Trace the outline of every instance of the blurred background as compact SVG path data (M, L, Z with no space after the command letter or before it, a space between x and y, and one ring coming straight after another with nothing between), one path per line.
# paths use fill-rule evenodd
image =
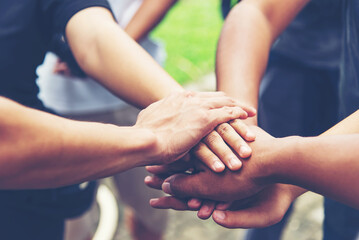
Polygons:
M223 21L220 9L221 0L180 0L170 11L164 19L151 34L152 38L163 43L167 53L167 59L165 65L165 70L180 83L185 84L196 80L209 73L213 72L214 67L215 53L217 42Z

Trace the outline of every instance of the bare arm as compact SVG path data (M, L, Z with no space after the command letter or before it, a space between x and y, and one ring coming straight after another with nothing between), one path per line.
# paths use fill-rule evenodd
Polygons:
M294 138L290 140L291 158L279 160L275 165L276 171L280 181L291 184L300 186L307 189L338 200L352 206L359 208L359 188L352 185L359 182L359 152L357 151L359 144L359 110L320 136L311 138Z
M114 93L124 99L138 106L145 107L152 103L161 99L172 92L179 91L183 91L182 87L159 66L151 57L148 53L144 50L123 31L117 24L108 10L103 8L93 7L81 11L71 18L66 28L66 34L68 41L76 59L80 66L87 74L96 79Z
M244 0L236 5L230 13L225 22L218 45L216 68L218 89L225 92L229 95L238 99L256 108L258 104L258 100L259 84L266 67L270 49L273 43L278 36L285 28L309 0L295 0L291 1L271 0L266 1L256 0Z
M224 201L235 201L231 206L217 206L217 210L213 214L213 219L220 225L231 228L267 227L280 221L293 201L299 196L308 190L322 194L347 204L355 208L359 208L359 190L355 185L359 180L358 176L359 166L359 155L357 149L359 142L359 110L320 136L309 138L292 137L279 139L273 138L258 128L256 132L258 139L250 145L254 151L253 155L240 172L228 172L224 175L213 174L205 169L194 175L174 175L161 187L167 192L183 197L207 198ZM187 202L170 197L151 200L151 205L157 208L171 208L181 210L196 210L200 205L195 208L187 206ZM208 218L212 213L214 207L207 204L207 208L201 208L198 214L201 218ZM160 188L163 180L149 177L145 181L150 186ZM155 174L162 174L167 171L169 167L153 168Z
M107 124L73 121L22 106L5 98L0 98L0 134L1 138L0 155L0 189L51 188L76 183L108 176L139 166L168 163L176 160L184 155L217 125L239 117L243 112L232 99L228 98L222 93L198 93L185 92L172 95L151 105L140 113L135 126L131 127L118 127L114 125Z
M41 188L56 187L103 177L132 168L141 164L148 155L150 148L154 146L156 138L151 131L145 129L123 128L105 124L73 121L29 108L23 106L4 98L0 98L0 110L2 114L0 121L0 133L2 141L0 148L0 189L30 188Z
M168 11L173 5L177 0L144 0L136 13L129 23L126 27L125 30L131 38L138 42L144 37L161 21Z

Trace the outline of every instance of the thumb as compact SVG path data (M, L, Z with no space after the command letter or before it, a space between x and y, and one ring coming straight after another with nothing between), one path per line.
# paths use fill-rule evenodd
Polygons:
M166 179L162 185L162 189L165 193L181 198L189 198L187 197L196 198L203 198L203 193L207 187L205 183L203 184L199 174L176 174Z

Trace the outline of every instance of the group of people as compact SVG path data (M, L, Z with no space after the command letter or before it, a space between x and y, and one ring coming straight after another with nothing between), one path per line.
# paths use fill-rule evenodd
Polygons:
M119 173L145 166L154 175L144 178L147 185L171 195L152 199L149 204L156 208L198 211L198 216L203 219L211 217L220 225L231 228L262 228L249 231L246 239L279 239L292 202L306 191L313 191L328 197L325 202L324 239L355 239L359 234L359 189L355 184L359 179L359 154L355 147L359 144L359 56L359 2L355 0L295 0L291 1L269 0L242 0L229 11L232 1L223 1L224 13L228 12L219 41L216 60L217 87L220 92L186 92L151 56L162 58L158 48L145 36L164 16L175 0L138 1L104 0L1 0L0 5L0 96L0 131L2 142L0 149L0 182L1 236L5 239L64 239L65 220L82 214L91 206L96 188L94 180L113 175L123 198L131 197L125 182L145 177L142 169L128 175ZM157 218L135 211L135 221L148 227L147 239L162 239L161 223L167 216ZM118 98L143 109L132 126L125 127L118 117L118 110L125 105ZM137 184L134 196L141 199L145 190Z

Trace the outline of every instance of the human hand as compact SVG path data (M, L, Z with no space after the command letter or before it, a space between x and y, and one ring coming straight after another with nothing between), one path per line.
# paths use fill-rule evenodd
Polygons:
M276 139L257 127L251 127L257 136L257 140L249 144L255 151L249 160L245 162L243 168L238 171L231 171L227 169L222 173L215 173L201 164L196 164L197 171L191 174L185 174L181 173L173 175L166 180L162 187L165 192L181 198L186 198L190 197L220 201L232 201L246 198L260 191L269 184L275 182L271 177L270 164L280 153L278 150L281 146Z
M134 127L148 129L152 131L156 137L156 144L153 145L150 150L149 164L163 164L172 162L184 156L192 148L205 136L214 129L217 125L234 119L246 117L248 114L241 108L239 103L220 92L208 93L180 92L172 95L151 105L140 113Z
M251 156L252 150L247 143L255 140L255 135L243 121L238 118L227 123L223 123L216 127L216 131L213 131L202 140L192 151L195 156L212 170L216 172L222 172L226 165L231 171L239 170L242 165L240 158L247 158ZM247 113L249 117L253 118L256 113L255 109L243 106L242 107Z
M267 187L252 197L234 202L230 204L218 204L212 215L213 220L220 225L227 228L261 228L270 226L276 224L282 219L292 203L295 199L306 192L307 190L296 186L283 184L274 184Z
M203 165L196 163L197 171L190 174L185 174L181 173L181 169L177 169L177 172L171 171L165 175L168 171L169 166L153 167L149 169L152 173L162 176L162 180L171 174L174 174L163 183L162 187L165 192L169 193L181 198L190 198L190 197L220 201L232 201L247 198L261 190L268 185L275 182L274 175L273 164L280 156L285 145L280 139L276 139L257 127L251 127L252 131L258 136L256 141L250 144L255 150L249 161L246 161L242 169L238 171L229 171L228 169L224 172L219 174L211 171ZM147 184L151 185L151 176L147 180Z
M66 62L65 62L58 58L53 70L53 73L66 76L69 77L73 76L73 75L69 67Z
M274 184L267 187L255 195L248 198L232 202L233 203L225 203L206 200L192 199L180 199L172 196L168 196L156 199L151 199L150 204L152 207L160 209L171 209L185 211L198 211L197 216L202 219L207 219L212 215L213 220L218 224L227 228L258 228L267 227L277 223L282 219L293 201L308 190L306 190L296 186L281 184Z

